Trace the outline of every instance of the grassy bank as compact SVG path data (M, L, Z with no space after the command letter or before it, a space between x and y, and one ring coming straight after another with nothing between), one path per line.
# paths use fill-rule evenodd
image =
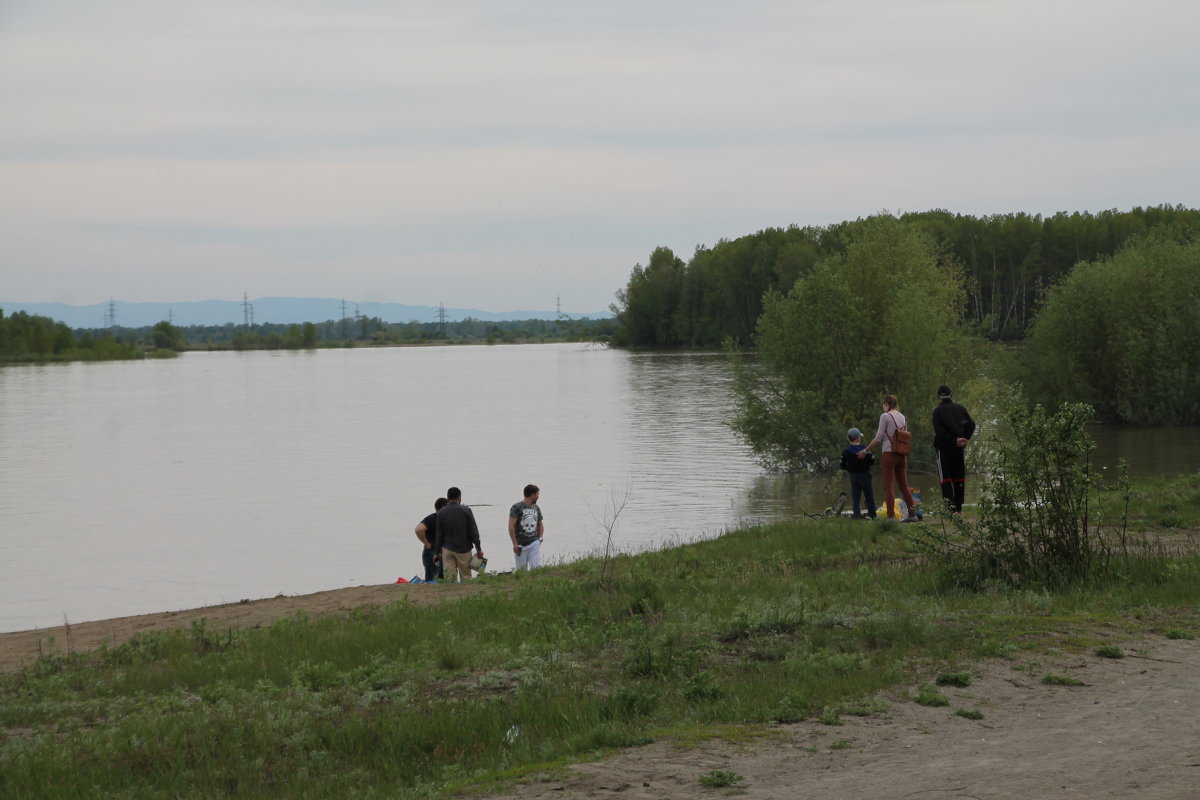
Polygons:
M832 519L802 521L730 533L718 539L607 562L591 559L530 574L487 577L491 591L425 608L402 605L343 617L287 618L267 628L234 632L206 627L142 634L124 645L78 656L46 658L18 675L0 677L0 798L284 797L348 798L440 796L468 785L499 781L666 735L705 736L735 723L748 736L760 725L881 710L872 694L887 687L914 686L966 669L979 658L1004 658L1025 665L1048 649L1095 648L1143 631L1189 637L1200 631L1200 562L1178 528L1200 528L1200 478L1137 487L1134 526L1171 544L1139 551L1106 583L1055 591L1001 588L969 593L947 587L909 545L903 525Z

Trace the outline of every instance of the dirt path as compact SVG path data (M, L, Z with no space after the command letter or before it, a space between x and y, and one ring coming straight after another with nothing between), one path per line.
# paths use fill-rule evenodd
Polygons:
M11 672L31 663L41 655L88 652L104 644L114 645L121 644L140 631L190 626L194 620L204 618L209 630L220 631L229 628L245 628L268 624L280 618L302 611L311 617L348 612L356 608L385 605L402 599L422 605L465 594L481 587L475 584L389 584L353 587L304 595L277 597L181 611L154 613L26 631L0 634L0 672Z
M1079 798L1137 798L1141 800L1200 798L1200 642L1156 639L1141 643L1123 660L1086 656L1046 661L1033 671L1014 671L1011 662L992 662L977 669L969 688L940 688L951 700L950 707L926 708L903 696L889 697L890 711L867 718L845 717L839 727L810 722L779 727L780 736L739 746L717 741L690 748L663 742L624 751L602 762L573 765L567 777L543 776L487 800L570 800L617 797L623 800L677 800L732 796L762 800L912 798L924 800L985 800ZM716 770L743 777L728 788L710 788L698 780ZM1086 684L1078 687L1048 686L1041 681L1046 672L1076 677ZM973 721L953 714L959 708L980 710L984 719Z

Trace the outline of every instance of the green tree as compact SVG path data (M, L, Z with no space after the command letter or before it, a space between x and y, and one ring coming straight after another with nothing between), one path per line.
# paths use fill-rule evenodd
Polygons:
M168 321L159 321L153 328L152 339L155 347L162 349L180 350L186 347L187 343L182 330Z
M305 322L302 331L302 346L307 349L311 349L316 348L318 339L317 334L317 329L314 323L310 322Z
M628 285L616 293L617 303L611 308L621 324L618 335L621 344L635 346L676 346L681 343L675 328L675 318L681 295L684 264L669 248L659 247L653 251L646 267L639 264L633 268Z
M1200 423L1200 274L1200 242L1181 243L1161 234L1136 239L1113 257L1078 264L1065 281L1051 291L1016 362L1029 401L1052 407L1067 402L1091 402L1101 419L1112 422L1157 425L1191 425Z
M975 339L961 328L964 293L957 269L943 257L929 239L894 218L883 215L858 228L844 255L825 258L786 295L768 293L757 329L757 362L735 361L735 396L738 406L733 425L768 466L790 470L829 468L850 425L873 431L883 394L896 393L902 404L932 398L939 383L960 384L971 371ZM915 432L914 454L928 458L931 436L922 436L920 415L911 414L910 430Z

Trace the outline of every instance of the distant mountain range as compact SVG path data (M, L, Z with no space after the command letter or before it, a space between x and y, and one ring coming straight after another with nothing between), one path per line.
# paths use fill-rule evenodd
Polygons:
M78 305L0 301L0 308L7 314L19 311L52 318L74 328L103 328L113 324L119 327L137 328L152 325L168 319L178 326L240 324L246 322L246 309L243 301L210 300L172 303L154 302L131 303L113 300L111 304L112 319L109 318L110 303ZM406 305L397 303L355 302L329 298L293 298L268 297L249 300L253 323L317 323L360 315L394 323L439 321L439 307ZM558 317L557 312L526 310L498 312L446 307L444 311L446 321L458 321L468 317L486 321L541 319L552 320ZM612 317L609 311L592 314L562 314L564 318L577 319L585 317L596 319Z

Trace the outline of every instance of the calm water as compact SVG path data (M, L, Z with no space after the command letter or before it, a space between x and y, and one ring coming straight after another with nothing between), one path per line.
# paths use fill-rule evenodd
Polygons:
M190 353L173 360L0 368L0 600L0 632L93 619L396 580L420 573L420 548L411 530L449 485L461 486L480 523L484 548L493 568L511 568L506 512L529 481L541 486L547 533L545 559L570 559L603 546L602 522L623 497L614 540L625 551L712 535L732 526L792 512L796 493L777 490L724 425L729 409L723 356L634 354L576 345L325 350L293 353Z
M603 547L605 522L624 498L614 533L616 546L627 551L718 534L727 528L820 510L842 489L839 478L803 480L765 474L725 425L731 410L724 357L718 354L641 354L557 343L550 345L325 350L293 353L190 353L171 361L0 367L0 632L263 597L393 581L420 573L420 550L412 529L449 485L459 485L475 511L492 568L508 569L507 511L529 481L541 486L547 533L545 559L571 559ZM1098 431L1102 460L1126 454L1139 472L1172 473L1200 466L1200 440L1195 429L1168 431Z

